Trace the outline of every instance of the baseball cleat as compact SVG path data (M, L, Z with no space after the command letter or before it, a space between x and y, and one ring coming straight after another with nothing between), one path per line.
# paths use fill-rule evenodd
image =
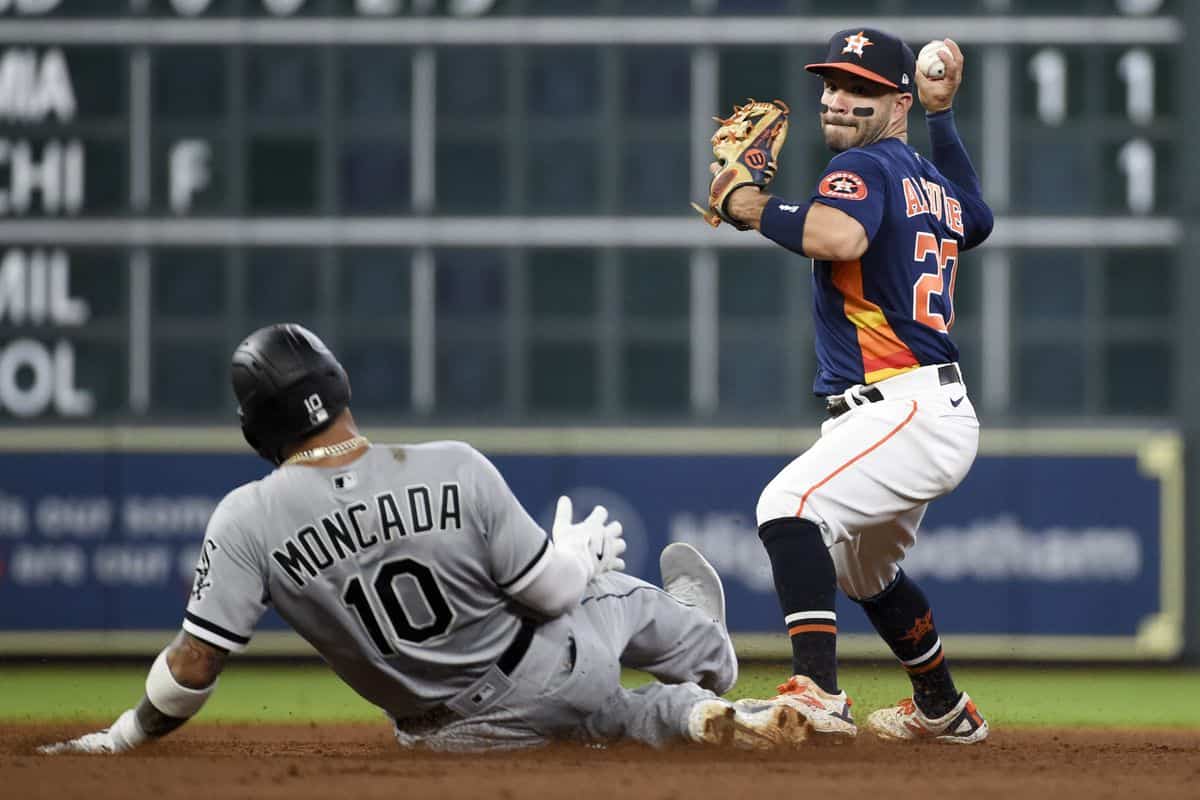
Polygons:
M674 542L665 547L660 555L660 569L663 581L663 588L674 597L685 604L698 607L711 618L725 626L725 597L720 577L712 566L694 546L681 542Z
M968 695L964 691L955 706L944 716L932 719L924 715L911 698L902 699L896 706L881 709L869 714L866 727L882 739L892 741L913 741L933 739L938 742L958 744L970 744L985 741L990 727Z
M735 736L735 710L733 706L721 700L714 699L699 701L691 710L688 721L687 738L692 742L705 745L726 747L734 744Z
M734 746L746 750L770 750L799 748L809 737L809 726L806 719L790 706L781 704L776 704L753 709L737 708L735 713Z
M692 710L688 725L688 738L693 742L706 745L751 750L793 749L802 745L807 738L808 728L806 721L791 707L784 705L766 705L751 710L737 709L726 701L713 699L700 701Z
M779 693L776 697L766 700L745 699L737 701L735 705L739 710L750 711L767 706L785 706L794 710L802 717L813 734L819 737L829 737L829 741L850 740L858 734L850 709L852 702L843 691L836 695L825 692L806 676L795 675L776 689Z

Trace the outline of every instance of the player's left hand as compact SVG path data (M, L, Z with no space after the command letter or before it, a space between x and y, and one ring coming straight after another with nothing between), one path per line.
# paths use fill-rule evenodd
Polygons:
M962 51L952 39L943 39L945 48L938 50L938 56L945 66L945 74L939 78L932 78L917 69L915 78L920 102L927 112L932 113L949 109L952 105L954 97L962 81L964 61Z
M778 158L787 135L789 108L783 101L759 102L751 98L745 105L735 106L733 114L727 118L715 118L721 125L710 140L717 168L709 167L715 176L710 184L707 208L692 202L692 206L714 228L723 221L741 230L749 230L753 225L729 214L728 198L742 187L765 187L773 180L778 164Z
M115 754L125 752L138 746L148 738L136 721L136 713L132 708L124 712L109 728L96 732L86 734L71 740L37 747L37 753L48 755L67 754Z

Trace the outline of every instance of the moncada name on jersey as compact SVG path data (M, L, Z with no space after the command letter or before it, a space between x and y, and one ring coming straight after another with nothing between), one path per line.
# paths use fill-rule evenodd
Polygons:
M462 530L461 492L458 482L441 483L437 498L429 486L419 484L405 487L406 503L400 503L393 491L376 495L373 509L364 502L358 502L342 509L335 509L301 529L272 552L272 557L297 586L304 587L306 576L313 577L339 560L385 541L426 534L436 530L441 532Z

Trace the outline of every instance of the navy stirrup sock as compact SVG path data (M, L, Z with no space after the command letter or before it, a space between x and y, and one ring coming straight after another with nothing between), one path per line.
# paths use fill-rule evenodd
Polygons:
M807 676L826 692L838 694L836 651L836 574L833 562L817 525L807 520L798 518L782 518L765 523L759 527L759 535L771 560L775 586L790 638L793 653L792 666L794 674Z
M908 672L913 689L913 699L922 712L933 718L943 716L957 703L959 696L945 660L940 638L934 625L930 605L919 586L901 570L890 585L876 597L857 601L863 608L872 624Z

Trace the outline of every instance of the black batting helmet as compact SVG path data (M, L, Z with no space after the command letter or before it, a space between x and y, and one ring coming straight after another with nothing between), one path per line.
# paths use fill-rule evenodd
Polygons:
M264 327L250 334L233 353L231 372L232 385L239 404L238 414L246 441L264 458L276 464L282 463L284 448L324 429L347 407L351 394L347 373L330 351L315 334L298 324L286 323Z

